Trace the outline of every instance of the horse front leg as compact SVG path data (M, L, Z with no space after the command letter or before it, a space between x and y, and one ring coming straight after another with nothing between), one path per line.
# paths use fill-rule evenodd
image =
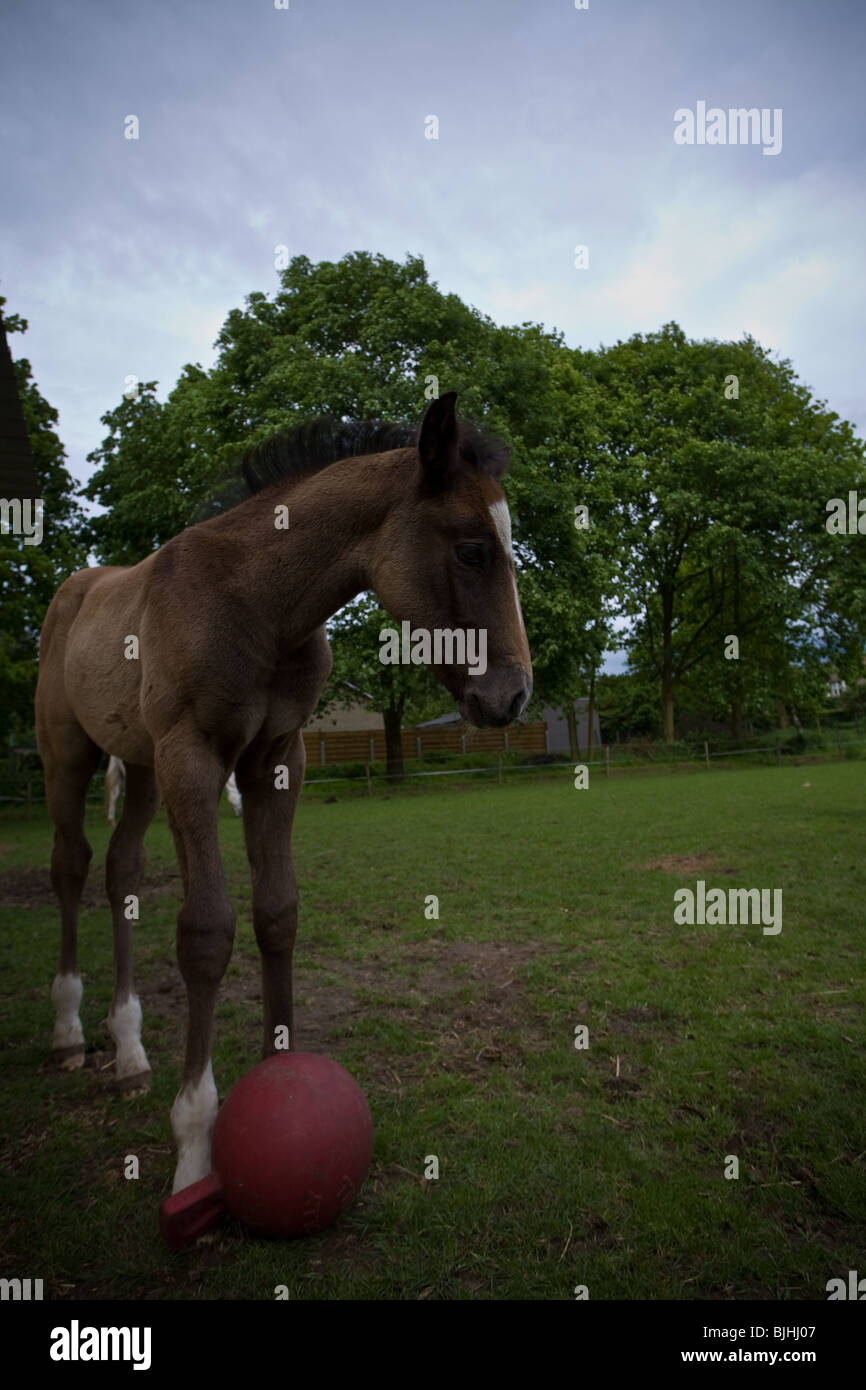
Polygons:
M186 1047L182 1086L172 1107L171 1121L179 1153L172 1188L173 1194L207 1176L211 1167L211 1138L219 1103L211 1062L213 1019L219 985L230 961L236 919L226 888L218 841L218 805L226 770L207 747L178 732L156 746L155 765L159 787L170 814L170 822L184 876L184 900L177 922L177 957L186 988L188 1004Z
M291 848L291 831L305 771L305 750L300 732L284 742L248 750L237 766L237 782L242 795L245 839L252 879L254 928L261 957L263 1000L263 1057L285 1048L295 1049L292 964L298 913L298 897Z

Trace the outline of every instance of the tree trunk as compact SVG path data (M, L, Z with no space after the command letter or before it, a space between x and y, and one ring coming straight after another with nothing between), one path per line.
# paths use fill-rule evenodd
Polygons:
M675 681L673 671L673 651L672 636L673 614L673 594L670 589L662 588L662 715L663 737L666 744L671 744L675 739L674 716L674 703Z
M790 723L786 706L784 702L781 698L777 697L775 702L777 715L778 716L780 729L785 730L790 726Z
M580 752L577 722L573 700L568 708L567 715L567 723L569 738L570 754L572 761L578 761L581 755Z
M591 676L587 709L588 723L587 745L588 751L588 757L591 761L594 739L594 726L596 697L596 668L593 666Z
M386 772L389 779L395 781L402 780L404 773L404 767L401 736L401 729L403 700L396 706L392 705L386 707L383 712L383 718L385 730L386 754Z
M662 718L664 743L671 744L675 741L674 710L674 689L673 684L666 684L663 678L662 699Z
M736 742L741 742L743 737L743 683L739 666L735 661L734 670L733 694L731 704L731 737ZM741 630L740 615L740 581L739 556L735 548L733 558L734 583L733 608L733 631L738 636Z

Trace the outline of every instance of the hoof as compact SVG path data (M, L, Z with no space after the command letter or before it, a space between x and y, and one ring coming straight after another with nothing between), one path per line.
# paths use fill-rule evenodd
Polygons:
M85 1064L85 1049L83 1043L65 1047L52 1049L52 1060L61 1070L70 1071L82 1068Z
M151 1088L152 1074L149 1069L130 1076L112 1076L109 1081L109 1088L115 1093L127 1095L133 1095L147 1093Z

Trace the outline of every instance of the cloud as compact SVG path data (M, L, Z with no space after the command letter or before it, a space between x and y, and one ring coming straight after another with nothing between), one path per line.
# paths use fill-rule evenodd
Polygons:
M670 0L664 17L636 0L583 12L505 0L440 0L435 16L391 0L360 10L352 0L276 13L219 0L185 9L156 4L115 13L83 0L73 9L48 0L36 12L13 1L4 100L8 110L2 291L32 329L14 348L31 358L40 389L58 409L73 472L86 477L85 453L101 439L100 414L117 403L127 371L158 381L167 394L186 361L212 362L212 342L226 314L253 290L275 291L274 244L319 261L362 248L400 259L419 252L437 284L504 324L532 319L562 330L569 344L593 347L676 319L691 337L738 337L747 330L791 361L807 385L866 430L861 344L865 305L859 242L864 221L863 149L859 140L857 10L844 6L829 27L819 7L804 7L794 27L781 0L729 0L723 26L695 11L694 0ZM673 111L700 97L719 104L784 106L784 151L772 160L755 148L673 146ZM423 118L433 111L443 120L439 143L423 139ZM141 142L122 139L123 116L141 115ZM573 247L590 246L589 270L573 269Z

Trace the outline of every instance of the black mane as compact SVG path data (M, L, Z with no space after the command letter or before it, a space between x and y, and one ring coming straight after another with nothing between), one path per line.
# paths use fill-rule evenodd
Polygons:
M421 427L370 420L345 422L326 415L287 429L247 449L241 460L241 472L251 495L279 480L304 477L345 458L416 446ZM462 457L481 472L497 478L506 471L509 460L508 449L499 439L485 433L471 421L458 418L458 440Z
M418 437L418 429L412 426L372 420L343 422L333 417L319 417L281 431L247 449L241 458L241 472L251 495L277 481L308 476L344 458L414 446Z
M193 520L197 522L226 511L273 484L288 479L300 480L344 458L416 447L421 427L378 420L344 421L325 415L282 430L245 450L240 459L240 475L226 481L197 508ZM481 472L497 479L508 469L509 449L500 439L483 431L472 421L458 416L458 443L462 458Z

